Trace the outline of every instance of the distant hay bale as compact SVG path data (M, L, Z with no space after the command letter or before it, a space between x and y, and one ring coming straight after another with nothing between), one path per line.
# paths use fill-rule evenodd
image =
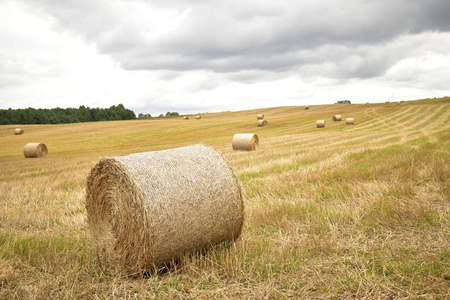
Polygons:
M342 120L342 116L338 114L336 115L335 115L332 117L333 121L341 121Z
M45 144L39 143L30 143L26 144L23 151L26 158L31 158L44 157L48 154L48 150Z
M237 150L250 151L257 150L259 146L259 139L257 135L252 133L242 133L240 134L236 134L233 136L232 143L232 148L233 150Z
M184 116L183 119L185 120L189 120L189 117L188 116Z
M15 136L16 135L20 135L24 133L24 131L22 129L18 128L17 127L14 131Z
M346 125L355 125L355 119L353 118L346 118Z
M201 117L202 116L198 115L197 114L196 119L201 119Z
M266 126L268 123L266 120L258 120L258 126Z
M264 119L264 114L257 114L257 119L260 120Z
M305 106L304 110L305 108L305 110L309 110L309 106Z
M87 179L86 200L87 219L98 256L108 266L112 266L121 273L136 274L152 269L166 266L178 261L186 254L199 252L226 241L233 241L239 237L243 224L243 200L239 182L231 167L221 154L203 144L185 147L161 151L138 153L122 156L101 159L92 169Z
M317 128L321 128L325 127L325 120L319 120L316 122L316 126Z

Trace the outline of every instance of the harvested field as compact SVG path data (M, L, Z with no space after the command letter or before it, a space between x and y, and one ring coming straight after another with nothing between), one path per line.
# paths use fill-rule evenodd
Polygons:
M33 126L20 125L26 134L16 136L11 133L18 125L0 125L2 148L0 155L0 299L91 298L209 299L334 298L414 298L445 299L450 293L450 97L420 101L407 101L399 105L392 103L312 106L306 111L303 106L263 109L270 118L270 126L259 128L253 123L258 110L205 114L201 122L180 122L181 118L154 118L142 120ZM102 266L94 255L85 206L86 179L92 167L104 156L116 156L192 145L202 143L222 153L233 169L241 183L245 209L245 220L241 236L233 245L221 246L197 255L188 255L172 269L136 277L118 276L114 270ZM230 142L236 132L255 132L261 141L258 151L233 151ZM44 141L52 153L44 159L25 159L22 148L29 141ZM329 122L319 130L314 126L316 120L327 119L336 114L354 117L358 125L348 127L342 122Z

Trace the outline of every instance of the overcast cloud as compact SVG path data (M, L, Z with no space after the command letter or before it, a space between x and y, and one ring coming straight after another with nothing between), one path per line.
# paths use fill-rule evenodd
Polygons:
M371 101L377 102L449 95L450 61L450 6L449 0L328 0L324 1L306 0L267 1L235 0L220 1L208 0L185 1L95 0L60 1L56 0L0 0L0 108L39 107L77 107L81 105L105 107L121 103L137 112L157 114L172 110L184 113L242 109L274 106L331 103L341 99L351 99L354 103Z

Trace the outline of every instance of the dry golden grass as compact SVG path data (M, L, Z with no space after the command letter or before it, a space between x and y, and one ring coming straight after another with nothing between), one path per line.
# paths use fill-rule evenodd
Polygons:
M21 126L27 134L14 136L14 126L0 126L1 149L0 158L0 299L86 298L137 299L186 298L190 299L233 298L239 299L306 298L449 298L450 285L450 98L419 101L410 101L400 104L328 105L304 107L284 107L202 115L202 122L186 122L179 118L37 126ZM92 250L84 203L86 178L91 168L101 157L172 148L202 142L223 153L236 172L242 184L246 208L246 221L241 238L230 247L220 246L205 254L186 258L183 263L163 274L154 274L145 278L120 277L99 265ZM260 137L260 150L251 152L231 151L231 138L238 132L254 132ZM22 152L24 144L35 141L45 142L50 152L46 158L25 159ZM328 122L325 128L317 130L315 124L317 119L326 119L335 114L357 119L356 126L346 126L344 122ZM257 128L253 120L256 112L270 116L271 126Z

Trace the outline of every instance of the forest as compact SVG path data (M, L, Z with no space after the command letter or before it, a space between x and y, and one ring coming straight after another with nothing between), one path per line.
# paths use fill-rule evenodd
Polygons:
M33 108L19 109L0 109L0 125L17 124L54 124L71 123L86 122L101 121L124 120L136 119L136 115L133 111L125 108L122 103L116 106L114 105L109 108L92 108L81 106L78 108L66 108L38 109Z

